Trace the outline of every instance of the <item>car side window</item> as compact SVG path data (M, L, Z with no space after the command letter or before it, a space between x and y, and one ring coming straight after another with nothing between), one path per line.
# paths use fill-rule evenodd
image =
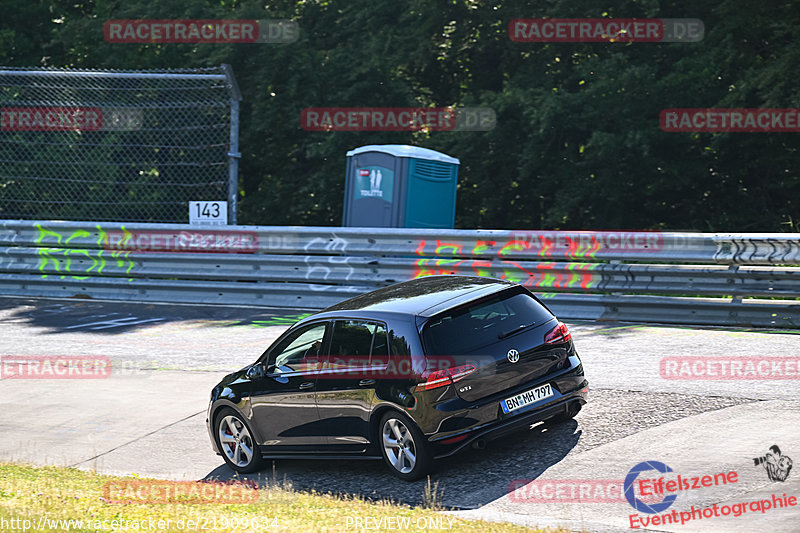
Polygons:
M383 325L377 324L373 338L371 353L373 361L385 361L389 354L389 347L386 329Z
M270 354L267 367L274 373L310 370L317 370L320 358L323 354L322 349L327 323L318 323L299 329L290 335Z
M369 364L370 355L377 324L356 320L337 320L334 324L329 361L329 367L336 368L358 367Z

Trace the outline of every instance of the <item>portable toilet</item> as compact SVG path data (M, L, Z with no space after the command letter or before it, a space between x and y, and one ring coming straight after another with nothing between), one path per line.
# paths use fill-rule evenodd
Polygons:
M409 145L367 145L346 152L347 158L343 226L354 227L454 228L457 180L459 160L434 150Z

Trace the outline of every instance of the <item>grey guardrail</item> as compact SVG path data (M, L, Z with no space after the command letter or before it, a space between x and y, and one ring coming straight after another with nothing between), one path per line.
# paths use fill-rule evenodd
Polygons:
M84 297L149 301L218 303L321 308L377 287L430 274L471 274L509 279L524 284L542 297L561 317L570 318L633 320L659 322L784 327L800 327L800 266L800 234L728 234L609 231L605 232L229 226L224 227L179 225L0 220L0 294L17 296Z

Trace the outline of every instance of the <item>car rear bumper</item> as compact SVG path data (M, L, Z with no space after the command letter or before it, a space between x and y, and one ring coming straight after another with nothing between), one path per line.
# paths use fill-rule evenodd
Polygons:
M530 427L531 425L562 414L567 414L571 408L579 407L587 403L588 395L588 381L584 380L578 388L563 395L555 401L534 409L520 413L473 430L468 432L466 438L445 448L443 444L435 443L441 449L433 452L436 459L451 456L476 443L484 443Z

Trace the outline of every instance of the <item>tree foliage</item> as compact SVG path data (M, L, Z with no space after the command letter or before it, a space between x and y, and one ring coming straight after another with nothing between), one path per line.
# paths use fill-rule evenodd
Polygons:
M800 108L800 92L792 70L800 61L800 3L784 1L723 0L715 3L645 0L545 0L535 3L518 0L261 0L165 0L157 3L143 0L3 0L4 16L0 21L0 65L135 69L232 65L243 95L241 117L240 222L251 224L339 225L341 221L346 150L366 144L404 143L436 149L461 159L456 227L588 229L678 229L712 231L798 231L800 186L797 133L666 133L659 128L659 112L665 108ZM311 132L300 129L299 116L304 107L368 107L443 106L489 106L497 112L497 126L489 132ZM705 38L699 43L518 43L508 37L509 20L534 17L700 18L705 24ZM103 41L103 22L108 19L294 19L302 29L299 41L288 44L114 44Z

